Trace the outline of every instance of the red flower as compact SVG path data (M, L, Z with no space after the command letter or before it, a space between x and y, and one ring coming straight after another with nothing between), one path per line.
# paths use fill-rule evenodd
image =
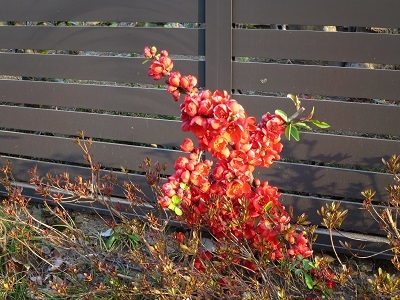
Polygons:
M179 243L183 243L186 238L186 237L183 232L177 232L175 236L175 238Z
M181 93L178 91L180 90L176 90L172 92L172 95L174 99L176 102L179 101Z
M209 146L209 151L212 153L218 153L224 151L224 149L226 149L228 145L228 141L223 137L221 136L217 136L213 138Z
M238 112L244 112L244 110L243 108L236 100L232 99L228 101L227 105L231 113L231 115L236 115L240 113Z
M179 87L181 76L182 75L178 72L171 72L170 77L168 79L167 83L174 87Z
M185 152L190 152L194 149L194 145L192 140L190 138L186 138L183 142L180 147L181 150Z
M267 113L262 117L262 121L266 123L266 127L268 131L276 135L280 135L284 133L285 131L286 125L285 127L285 122L280 116L274 115Z
M242 133L244 132L244 128L240 125L234 122L230 122L224 129L223 136L228 142L229 143L237 144L241 141Z
M195 87L197 84L197 79L196 77L191 75L187 75L187 76L182 77L180 81L180 86L184 89L189 92L192 92Z
M218 104L218 105L214 107L214 117L218 120L222 121L223 122L227 122L229 117L229 113L228 108L225 104Z
M214 108L210 99L204 99L200 101L199 108L199 113L205 116L210 116L213 112L213 108Z
M207 131L206 130L206 125L207 123L205 119L200 116L196 116L191 120L190 125L190 130L195 134L197 138L201 138L204 137Z
M162 197L158 200L158 201L161 207L166 208L168 208L172 201L170 197L166 196Z
M243 263L243 264L246 268L251 270L254 271L258 270L258 269L257 265L253 262L248 260L244 260Z
M198 112L198 105L199 107L198 101L194 98L193 98L188 95L185 98L184 105L185 113L191 117L192 117L196 116Z
M173 67L173 63L169 56L161 56L158 60L156 59L153 60L149 70L148 75L149 76L153 77L154 80L158 80L167 75L171 71Z
M226 194L227 196L232 198L235 197L240 197L244 194L249 192L251 189L250 185L246 182L244 182L238 179L235 179L229 183L226 190Z

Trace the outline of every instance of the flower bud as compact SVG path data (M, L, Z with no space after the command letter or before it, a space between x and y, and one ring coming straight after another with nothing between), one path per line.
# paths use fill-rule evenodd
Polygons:
M152 58L151 50L150 47L146 46L144 49L144 56L148 59Z
M168 80L168 82L171 86L175 87L179 87L180 83L181 75L179 72L171 72L170 76Z
M188 162L185 166L185 168L189 171L193 171L195 168L195 164L192 162Z
M162 208L168 208L168 207L171 203L172 201L170 197L165 196L160 198L159 199L158 201L160 205Z
M157 52L157 48L154 46L153 45L150 49L150 54L153 56L155 56Z
M186 138L183 142L180 147L181 150L185 152L191 152L193 150L194 146L193 142L190 138Z
M239 113L239 112L242 108L241 106L236 100L232 99L228 101L228 105L227 105L233 116L234 115L235 115Z
M180 177L183 183L188 183L190 179L190 172L188 170L184 170L186 171L183 171Z
M186 238L186 237L183 232L177 232L175 236L175 238L179 243L183 243Z
M175 102L176 100L176 102L180 100L180 96L181 94L177 88L175 91L173 91L172 95L174 99Z

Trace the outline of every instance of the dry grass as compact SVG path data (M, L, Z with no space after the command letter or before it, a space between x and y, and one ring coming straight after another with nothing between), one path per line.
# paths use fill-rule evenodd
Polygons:
M323 299L400 299L400 281L399 272L390 262L370 259L364 260L315 252L310 259L298 257L277 262L270 261L262 255L254 254L246 243L240 243L233 238L215 239L203 228L179 228L169 226L170 217L157 207L142 220L127 219L110 199L110 185L116 184L115 178L111 175L99 177L100 167L93 162L89 153L90 141L77 140L94 172L89 180L81 177L70 179L67 174L39 176L35 170L31 170L31 183L42 198L42 204L35 204L23 195L23 189L13 182L11 166L7 165L2 168L1 182L8 194L2 203L0 217L3 225L0 238L1 255L0 284L0 296L4 299ZM137 185L126 181L122 187L133 211L148 203L154 205L154 199L146 199ZM64 205L70 201L87 201L108 208L109 216L68 211ZM160 166L146 160L142 167L157 197ZM339 207L334 207L336 218L326 224L336 226L342 215ZM244 264L244 260L252 262L257 268ZM311 238L313 227L305 228ZM321 217L327 219L327 207Z

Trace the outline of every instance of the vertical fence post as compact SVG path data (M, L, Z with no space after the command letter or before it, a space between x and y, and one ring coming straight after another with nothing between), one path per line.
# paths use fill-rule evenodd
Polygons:
M206 58L205 67L205 85L208 89L213 90L217 89L222 90L226 90L230 93L232 89L232 0L206 0L205 16L206 14L205 53Z

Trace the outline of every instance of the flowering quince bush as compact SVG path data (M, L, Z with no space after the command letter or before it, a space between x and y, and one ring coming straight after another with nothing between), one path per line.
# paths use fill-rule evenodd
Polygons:
M166 78L167 90L177 102L183 97L183 101L180 105L182 126L182 130L192 132L197 138L197 148L191 139L186 138L181 145L181 150L189 153L188 157L182 156L177 159L174 166L175 172L162 187L163 193L159 200L160 205L173 211L182 220L190 226L205 226L217 239L230 238L247 243L254 251L272 261L299 256L306 258L312 255L308 240L303 233L296 230L296 226L290 224L290 215L280 202L278 189L252 176L255 167L269 167L275 160L279 160L282 149L281 134L298 139L297 127L309 128L307 121L326 127L326 123L312 120L312 114L294 126L284 112L278 111L274 114L266 113L258 124L255 118L247 115L243 107L225 91L198 90L197 86L197 77L190 75L183 75L177 71L173 71L173 62L166 49L158 53L155 46L145 48L144 55L151 64L147 75L157 80ZM201 260L194 262L197 268L202 270L202 261L211 260L211 253L202 253ZM243 264L250 269L258 268L250 261L244 259ZM203 152L211 153L214 160L204 159Z

